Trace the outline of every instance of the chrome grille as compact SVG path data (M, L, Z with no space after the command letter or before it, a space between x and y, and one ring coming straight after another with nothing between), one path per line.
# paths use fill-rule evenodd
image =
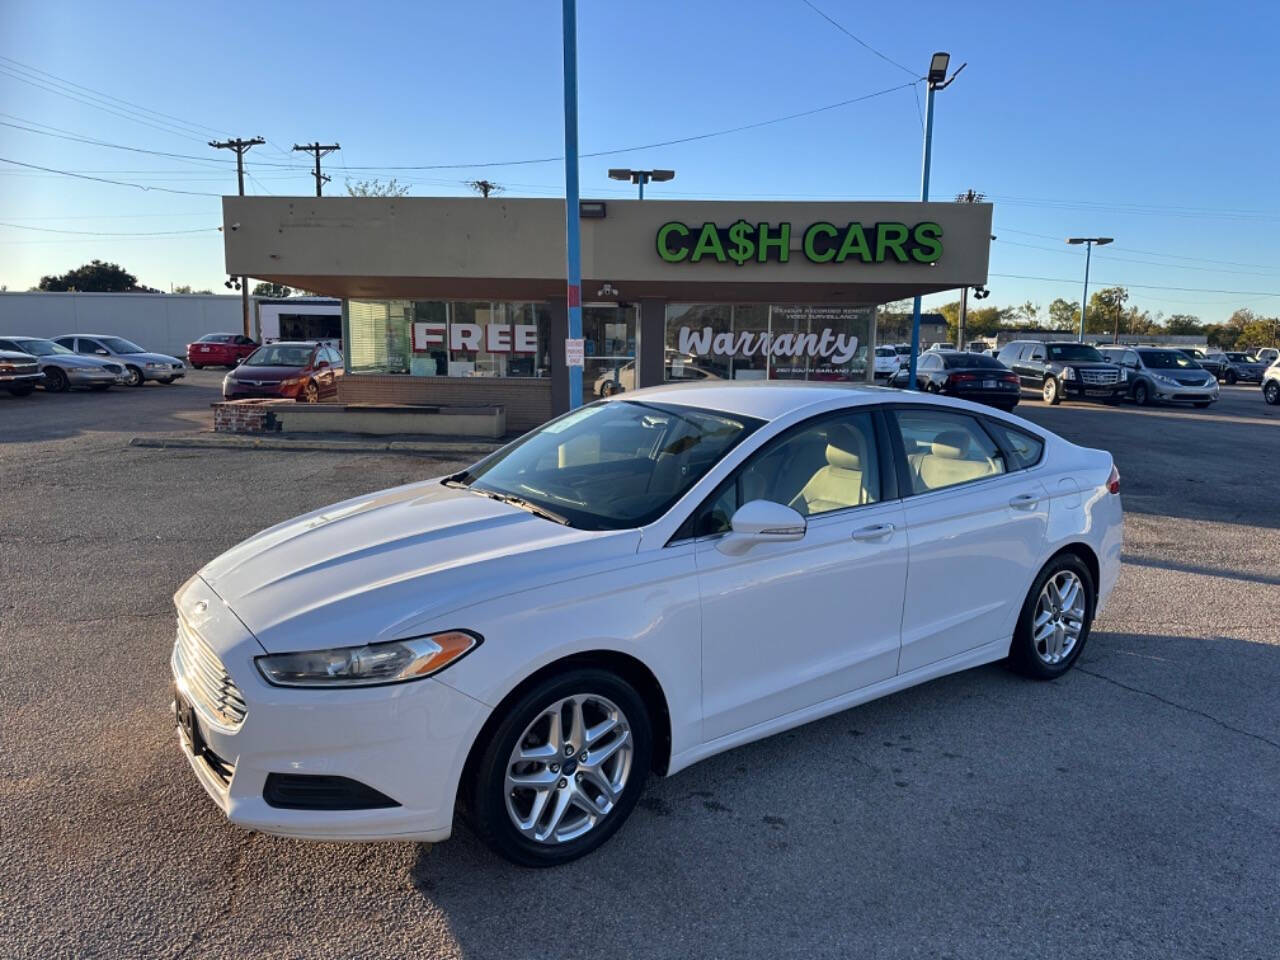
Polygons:
M1120 374L1118 370L1089 369L1083 369L1078 371L1081 377L1082 382L1086 384L1097 385L1115 384L1119 382Z
M225 725L235 727L243 723L247 710L243 696L217 656L185 623L179 621L174 650L174 671L184 679L190 692Z

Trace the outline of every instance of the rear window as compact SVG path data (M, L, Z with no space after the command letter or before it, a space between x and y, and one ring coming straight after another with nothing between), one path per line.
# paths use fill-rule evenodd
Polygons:
M218 342L223 343L231 341L232 337L230 335L216 334L209 334L200 338L198 342Z
M978 369L1005 369L1004 364L995 358L979 354L957 354L955 355L944 355L944 361L946 368L951 369L961 368Z

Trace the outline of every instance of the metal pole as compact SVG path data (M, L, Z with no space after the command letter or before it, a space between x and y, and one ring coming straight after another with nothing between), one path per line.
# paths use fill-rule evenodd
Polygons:
M644 200L644 193L645 177L642 173L637 179L639 191L639 200Z
M967 299L968 285L962 288L962 295L959 316L957 341L956 346L958 350L965 350L965 344L967 313Z
M564 98L566 207L568 337L579 341L582 337L580 222L576 64L576 0L562 0ZM569 409L575 409L582 405L582 365L575 364L568 366L569 386Z
M921 186L921 202L928 202L931 153L931 142L933 123L934 87L932 83L928 83L926 99L925 124ZM918 294L914 299L908 389L916 390L917 358L919 350L920 338L921 298Z
M315 169L314 174L315 180L316 194L317 198L322 196L321 152L317 142L315 153Z
M1081 307L1081 317L1079 333L1079 342L1083 343L1085 335L1085 320L1087 308L1088 283L1091 254L1092 240L1086 240L1086 266L1084 282L1084 288Z

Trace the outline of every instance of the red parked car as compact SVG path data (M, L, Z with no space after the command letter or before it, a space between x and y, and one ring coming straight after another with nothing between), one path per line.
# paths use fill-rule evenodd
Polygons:
M258 398L265 397L289 399L312 403L336 397L338 379L343 375L343 358L337 350L315 342L296 341L273 343L259 347L223 379L223 399Z
M259 345L246 335L227 333L212 333L204 336L187 346L187 361L192 368L199 369L205 366L224 366L233 367L241 360L248 357Z

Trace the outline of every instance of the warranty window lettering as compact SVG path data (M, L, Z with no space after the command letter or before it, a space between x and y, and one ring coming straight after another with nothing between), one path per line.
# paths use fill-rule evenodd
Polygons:
M667 263L697 263L705 260L742 266L748 263L788 262L794 252L818 264L853 262L867 264L890 262L932 264L942 256L942 228L937 222L922 222L910 227L902 222L849 223L842 226L822 221L813 223L797 235L790 223L750 223L740 220L725 228L709 222L697 227L674 221L665 224L657 231L656 244L658 255ZM800 242L797 250L792 247L793 233Z

